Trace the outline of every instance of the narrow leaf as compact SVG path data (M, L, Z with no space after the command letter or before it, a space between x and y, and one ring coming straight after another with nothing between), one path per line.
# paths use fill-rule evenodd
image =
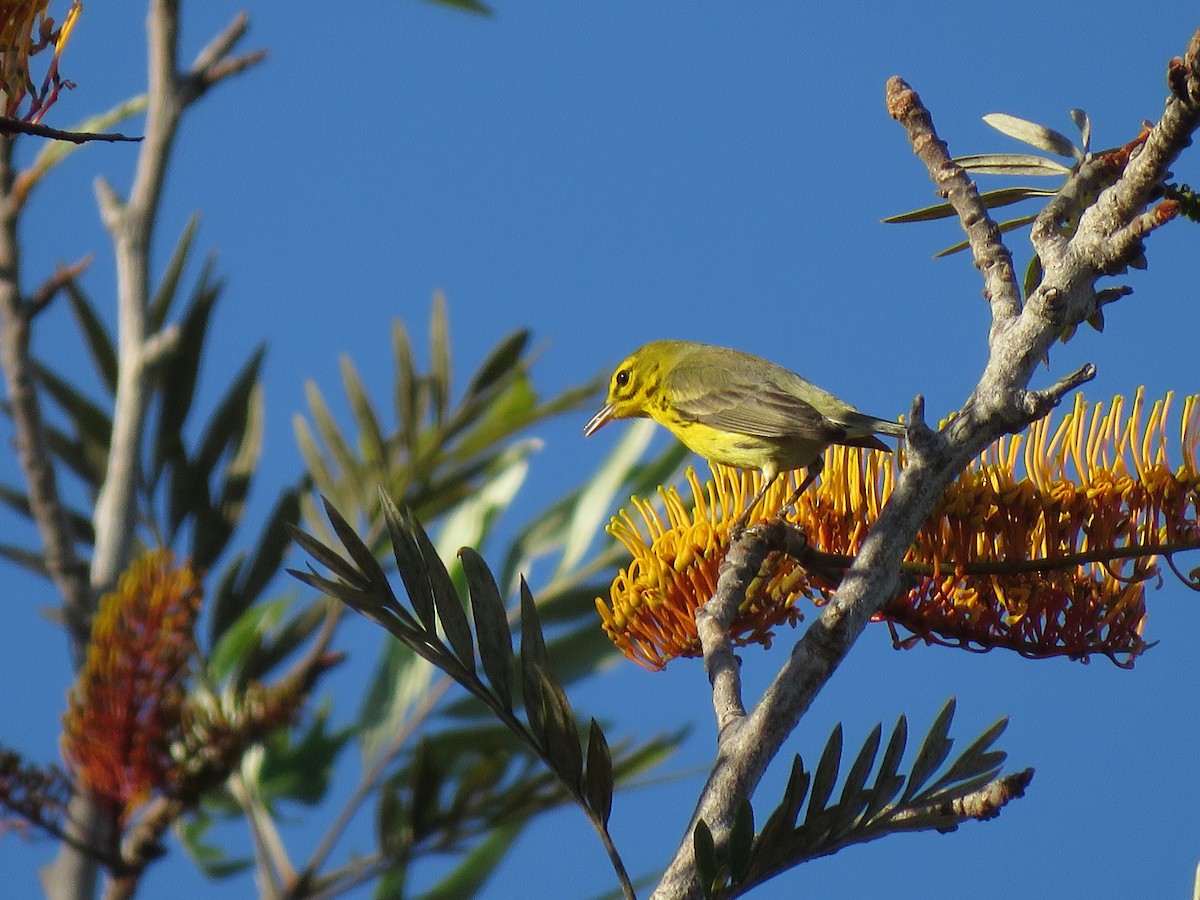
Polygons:
M881 812L898 794L905 780L897 774L907 741L907 726L906 719L902 714L898 719L882 759L872 794L863 815L864 822L868 822Z
M948 736L956 706L956 699L952 696L942 708L925 738L916 758L909 776L909 782L903 796L903 802L908 802L921 790L932 775L943 763L950 751L953 742Z
M470 548L464 547L459 552L467 583L476 635L478 640L481 665L493 689L504 706L511 711L513 703L513 655L511 631L507 619L507 612L493 576L483 559Z
M366 590L370 585L359 570L330 548L298 527L292 527L290 530L294 541L306 552L338 578L346 582L357 590Z
M715 886L719 867L713 835L708 825L702 819L697 822L693 832L693 847L698 881L705 897L711 897Z
M980 154L957 157L953 160L964 169L975 174L985 174L1011 176L1070 176L1072 169L1051 159L1027 154L999 154Z
M481 395L510 375L520 362L529 341L529 331L519 330L507 336L492 350L471 379L466 390L467 397Z
M426 576L429 580L437 616L451 648L464 667L471 672L475 672L475 655L473 638L462 600L444 564L422 526L409 511L405 515L409 532L413 535L425 565Z
M380 422L352 360L348 355L342 354L339 359L344 389L358 429L359 446L363 461L369 467L382 471L387 463L389 455L386 442Z
M327 498L322 497L325 512L336 534L365 579L365 584L369 586L387 586L386 576L377 560L366 545L359 537L353 528Z
M590 720L584 790L589 806L606 828L611 814L614 786L613 765L610 748L603 732L596 720Z
M392 338L395 372L393 393L396 417L400 433L409 458L417 454L422 412L419 406L419 392L410 338L400 320L394 320L392 328Z
M467 900L481 896L484 885L501 863L509 857L509 851L521 832L524 822L502 824L490 829L484 839L474 845L457 866L430 891L422 896L426 900ZM471 6L466 0L456 0L448 5ZM448 0L438 0L446 4Z
M730 835L728 853L730 871L734 885L739 883L745 875L749 867L755 834L753 808L748 798L744 798L739 802L735 815Z
M439 424L445 420L449 404L451 385L451 354L448 321L445 297L442 291L438 290L434 296L430 320L430 381L435 419Z
M772 813L764 825L759 842L765 847L771 847L785 835L793 830L797 823L799 814L807 794L810 778L805 771L801 757L796 755L793 760L788 782L780 803Z
M806 819L806 825L813 825L825 809L838 777L843 740L842 726L839 722L833 730L823 752L813 776L809 807Z
M175 247L167 267L147 311L147 326L150 333L158 332L163 326L177 295L178 287L200 220L199 214L193 214L189 219L180 238Z
M66 294L73 312L83 334L90 355L102 382L107 388L110 395L114 395L116 390L118 371L117 353L114 340L107 326L100 317L96 309L73 278L65 286Z
M545 744L549 760L558 775L573 790L580 790L582 783L582 751L575 717L563 689L547 670L539 668L544 714Z
M1036 148L1067 158L1082 159L1082 153L1070 140L1060 133L1043 125L1003 113L990 113L982 117L984 122L1004 134Z
M532 732L540 740L544 740L545 735L543 717L542 680L541 671L546 662L546 649L534 598L522 576L520 585L521 603L521 635L520 658L522 674L521 680L522 692L527 718Z
M881 726L877 724L871 732L858 753L847 774L831 829L831 834L837 836L846 833L854 824L867 805L868 799L864 787L875 761L881 740Z
M377 492L388 529L398 570L413 608L422 624L431 636L436 635L437 627L432 589L425 570L425 564L416 541L410 530L411 519L405 517L381 486Z

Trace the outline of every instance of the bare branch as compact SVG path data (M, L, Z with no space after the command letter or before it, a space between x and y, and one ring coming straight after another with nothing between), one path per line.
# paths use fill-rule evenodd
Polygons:
M975 265L984 276L984 293L991 303L994 330L1021 313L1020 293L1010 254L974 183L960 166L952 160L945 144L937 137L929 114L914 91L900 78L894 77L888 80L886 98L889 114L906 128L915 154L924 162L940 196L949 201L957 213L971 248Z
M42 124L29 122L5 116L0 116L0 133L7 134L25 133L37 136L80 144L90 142L139 142L144 139L139 136L129 136L118 133L77 132L53 128Z
M62 288L74 281L88 268L92 260L91 254L71 266L59 266L54 273L31 294L27 301L28 314L31 318L35 317L51 303Z
M896 815L890 822L894 827L903 828L910 822L914 828L929 829L931 820L941 819L942 823L936 826L942 832L954 831L962 822L972 820L984 821L995 818L1008 803L1023 796L1034 775L1034 770L1029 768L993 780L980 789L960 798L933 803L925 807L907 810Z

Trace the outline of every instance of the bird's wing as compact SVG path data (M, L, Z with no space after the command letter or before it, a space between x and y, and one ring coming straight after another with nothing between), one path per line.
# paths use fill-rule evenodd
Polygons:
M817 409L771 379L755 380L758 373L746 374L713 365L692 365L683 362L671 371L667 385L672 407L681 417L719 430L772 439L803 437L832 442L845 438L846 430L823 416Z

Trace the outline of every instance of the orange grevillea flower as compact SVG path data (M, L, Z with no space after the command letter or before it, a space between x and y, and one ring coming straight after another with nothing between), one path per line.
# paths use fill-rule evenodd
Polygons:
M914 541L904 564L912 586L883 609L899 647L925 641L979 650L1004 647L1030 657L1105 655L1126 666L1144 649L1145 586L1162 555L1174 569L1173 554L1200 547L1197 515L1200 499L1200 397L1185 399L1178 431L1181 462L1173 469L1168 459L1171 395L1145 410L1140 390L1127 411L1124 398L1092 406L1078 396L1071 412L1034 423L1027 434L1002 438L980 455L943 496ZM712 480L702 487L689 471L692 502L686 504L674 489L661 489L663 512L640 498L611 522L608 530L631 551L634 560L613 580L609 601L596 600L605 629L625 655L649 668L661 668L670 658L699 654L694 610L711 597L729 542L729 528L759 484L759 475L714 466ZM769 643L775 627L801 619L800 598L823 603L837 586L836 557L855 555L904 467L903 447L892 455L835 446L826 452L824 474L786 516L835 567L805 568L787 556L771 554L750 589L730 632L737 643ZM750 520L775 514L794 487L783 479L762 500Z
M77 778L124 822L153 793L164 789L173 776L172 745L180 740L189 664L196 650L193 632L203 592L189 567L177 567L169 550L152 550L136 560L121 577L116 591L103 597L93 623L92 639L85 664L71 693L68 711L64 717L63 754Z
M58 65L61 54L82 10L81 0L72 0L61 25L47 15L50 0L0 0L0 88L4 96L4 115L36 123L55 101L62 86L69 85L59 77ZM31 57L51 47L53 52L41 85L36 85L31 69ZM21 114L21 106L26 97L30 98L29 107Z

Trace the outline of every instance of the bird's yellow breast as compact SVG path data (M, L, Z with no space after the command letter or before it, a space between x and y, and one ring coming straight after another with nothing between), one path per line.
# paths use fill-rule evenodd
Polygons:
M682 419L667 405L653 404L648 411L652 418L667 428L691 451L713 462L738 468L760 470L769 478L782 471L807 467L819 457L825 446L821 441L801 438L773 439L722 431L701 423Z

